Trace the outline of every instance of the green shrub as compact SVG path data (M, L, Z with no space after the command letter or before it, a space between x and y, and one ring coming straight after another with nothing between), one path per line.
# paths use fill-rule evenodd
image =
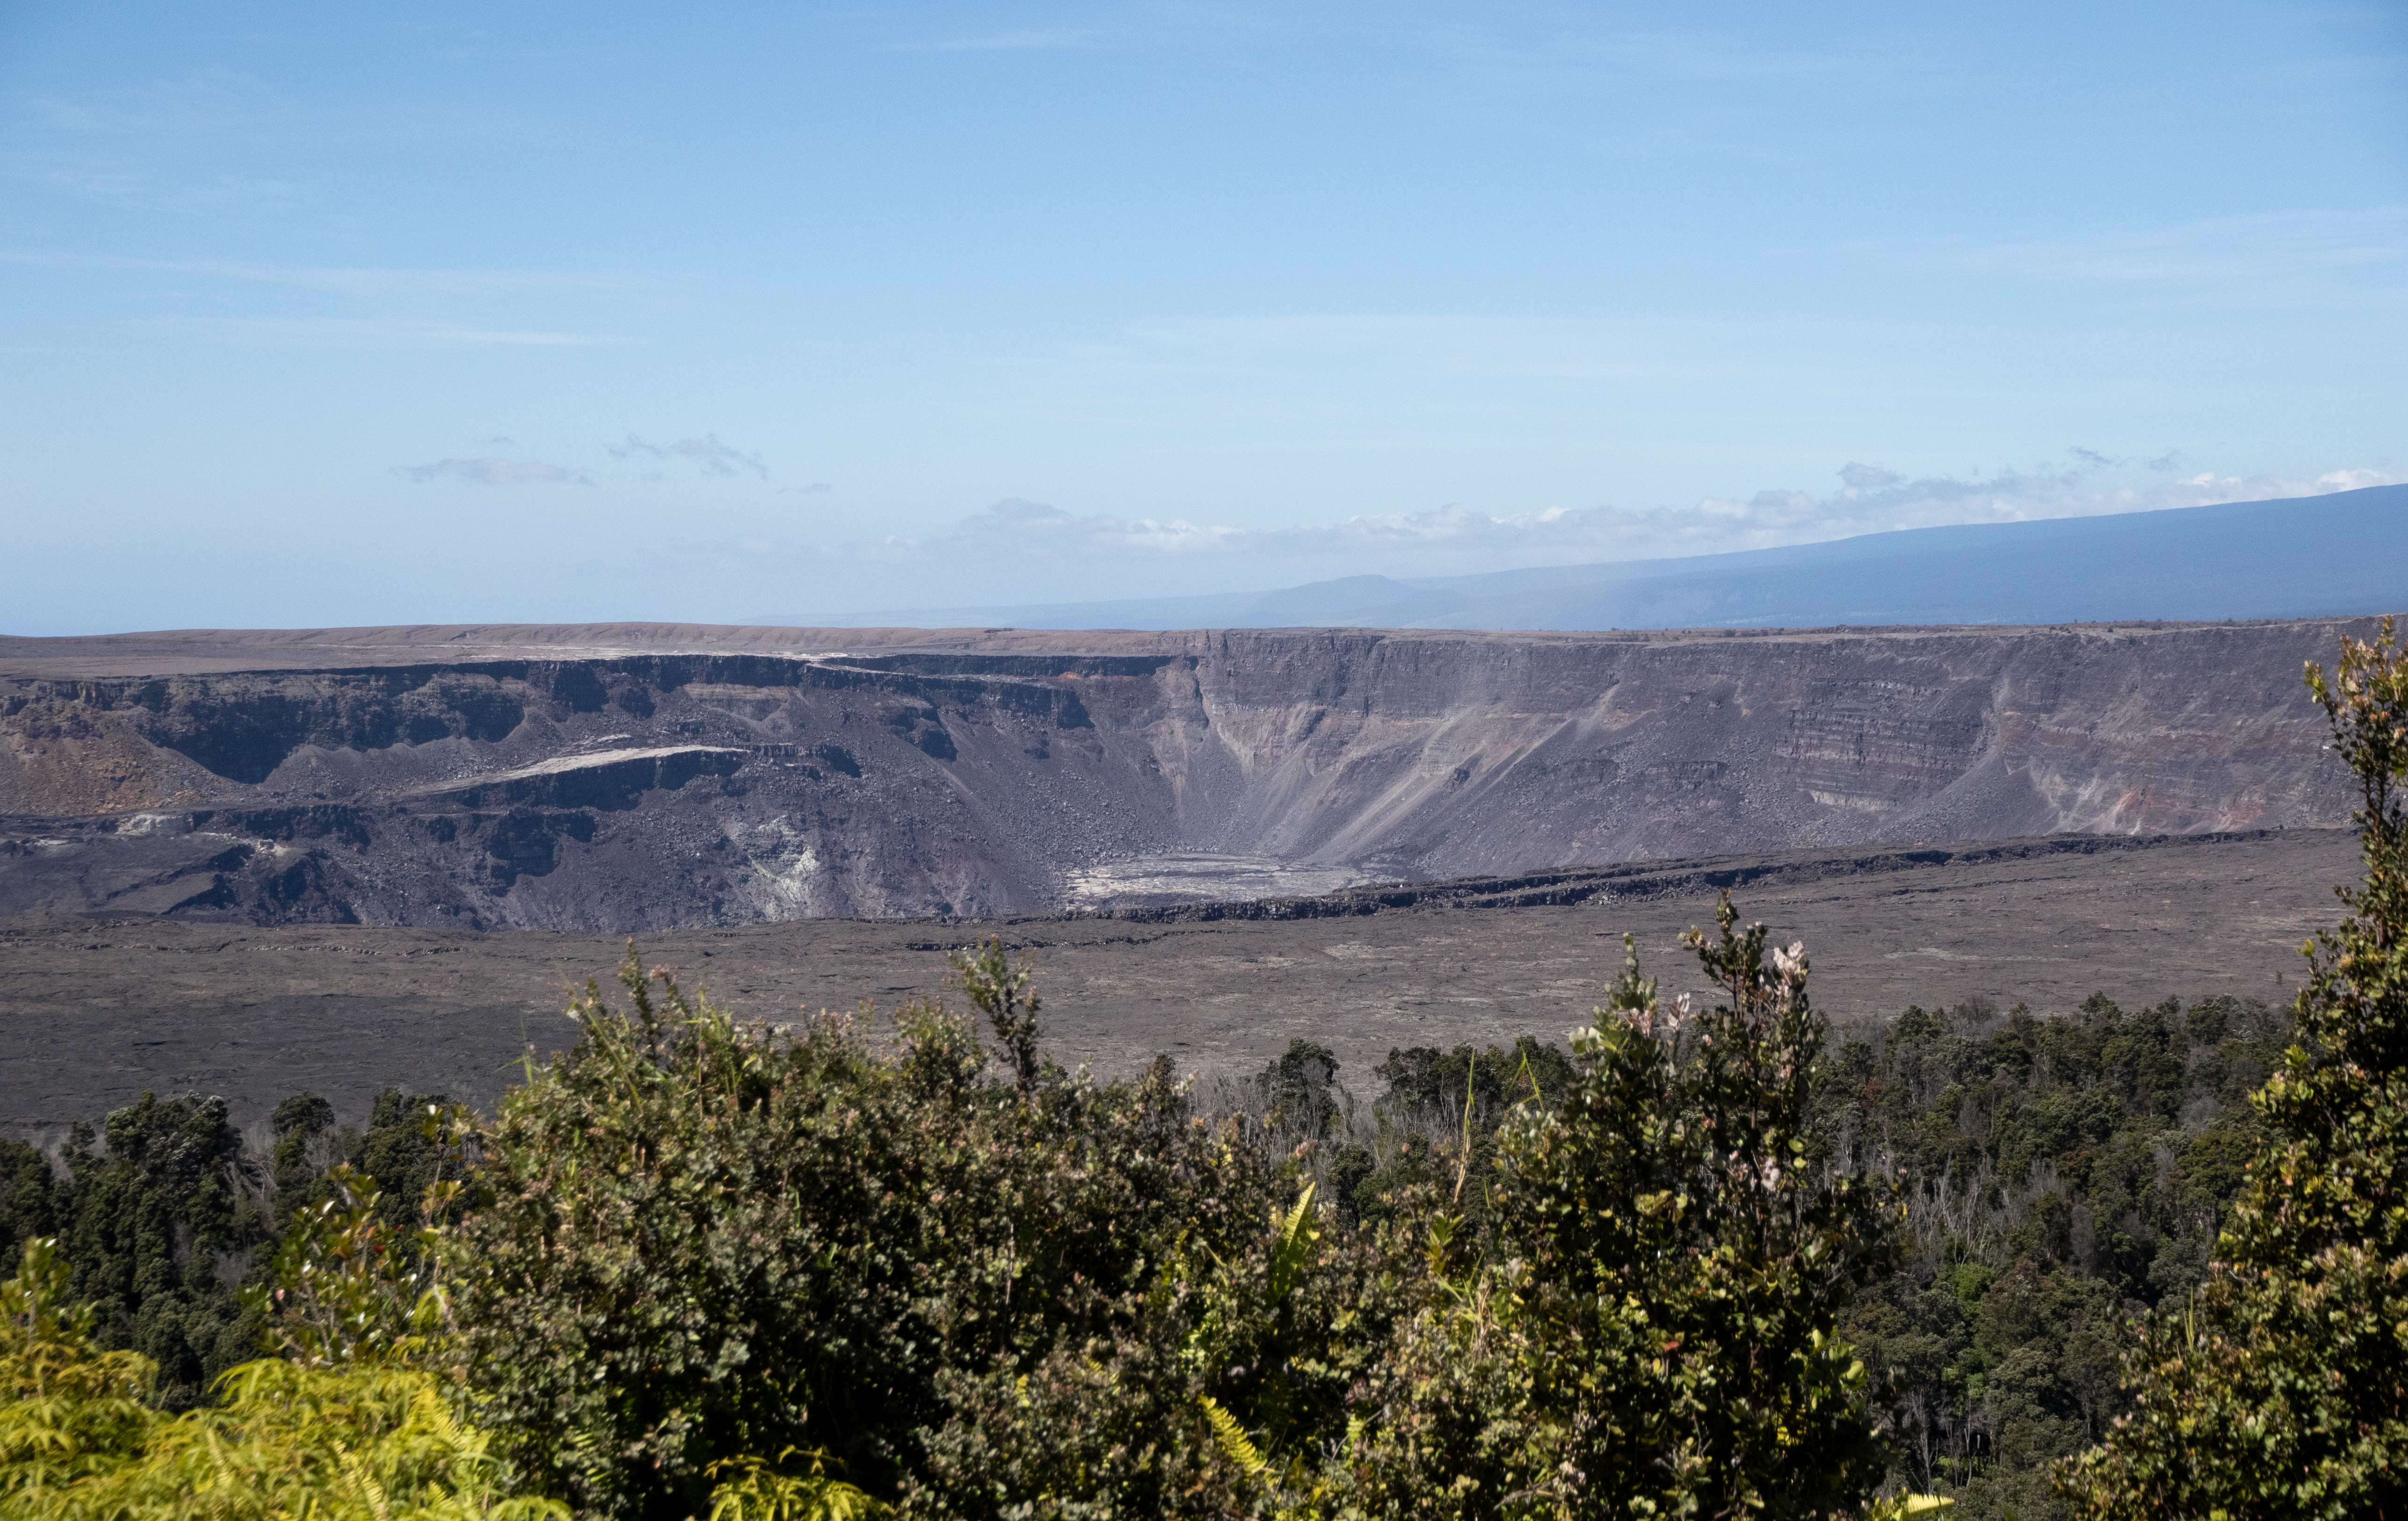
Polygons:
M245 1363L216 1381L222 1403L167 1417L149 1404L155 1370L148 1359L129 1351L102 1351L92 1342L93 1306L67 1298L71 1271L49 1238L27 1243L17 1276L0 1284L0 1507L14 1521L165 1521L190 1516L229 1521L526 1521L566 1514L550 1501L500 1499L498 1468L481 1433L456 1418L432 1374L365 1365L316 1370L274 1358Z
M23 1243L18 1274L0 1284L0 1496L9 1515L32 1515L61 1503L60 1497L117 1471L138 1455L159 1419L150 1403L156 1367L135 1352L100 1350L93 1342L94 1308L69 1296L71 1271L52 1238L36 1238Z
M1811 1077L1824 1028L1805 999L1802 949L1766 954L1761 925L1739 934L1726 896L1718 944L1689 939L1727 1001L1706 1012L1661 1007L1633 952L1595 1026L1574 1034L1577 1076L1552 1111L1534 1101L1517 1108L1502 1128L1488 1209L1492 1238L1484 1263L1461 1256L1453 1216L1433 1217L1427 1235L1431 1294L1376 1370L1354 1429L1325 1487L1346 1514L1454 1516L1853 1514L1882 1480L1886 1456L1865 1370L1833 1328L1851 1294L1888 1265L1897 1212L1879 1184L1833 1175L1808 1159Z
M2298 1040L2255 1100L2268 1139L2216 1246L2219 1262L2194 1294L2151 1317L2127 1367L2137 1402L2100 1446L2063 1471L2064 1492L2086 1514L2104 1518L2198 1515L2329 1517L2398 1515L2408 1510L2408 814L2396 783L2408 777L2408 664L2387 618L2373 643L2344 639L2334 677L2311 665L2307 681L2330 719L2337 751L2358 778L2365 882L2340 892L2350 916L2310 946L2311 972L2295 1003Z
M1163 1062L1138 1082L1099 1086L1038 1061L1025 976L993 944L960 964L966 991L997 1026L1008 1065L996 1080L969 1025L934 1002L903 1012L893 1055L875 1055L852 1020L822 1015L781 1032L742 1025L627 958L628 1012L613 1013L592 987L572 1012L582 1026L577 1048L509 1095L485 1139L480 1195L460 1233L454 1303L479 1407L531 1485L597 1515L685 1516L708 1502L713 1466L795 1449L872 1492L927 1514L1155 1514L1238 1484L1196 1399L1208 1393L1262 1421L1336 1395L1288 1368L1264 1223L1294 1187L1261 1153L1192 1119Z

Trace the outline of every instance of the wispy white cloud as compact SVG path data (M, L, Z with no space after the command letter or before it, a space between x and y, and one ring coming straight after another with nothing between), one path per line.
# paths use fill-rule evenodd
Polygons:
M2408 299L2408 205L2355 208L2306 209L2212 219L2157 227L2112 230L2083 237L1989 243L1962 239L1858 245L1859 251L1908 268L2069 283L2212 292L2257 305L2278 305L2345 290L2354 301Z
M8 115L10 151L0 153L0 176L80 199L120 206L204 207L290 203L316 197L356 175L355 167L329 172L328 155L371 144L492 141L502 133L523 129L525 119L508 106L429 100L402 106L368 94L316 99L253 72L204 65L188 74L68 94L22 94L0 102ZM235 159L254 166L245 173L222 167Z
M191 208L283 201L292 197L296 188L292 179L267 175L229 173L216 170L183 172L121 154L54 151L20 152L0 158L0 177L82 199L112 205L157 205Z
M1052 50L1088 48L1113 38L1114 30L1093 26L1047 26L939 35L901 44L898 50L935 52L971 52Z
M999 570L1067 572L1092 588L1116 571L1152 587L1179 577L1196 591L1306 581L1326 574L1434 575L1532 566L1599 563L1766 548L1914 527L2085 516L2315 495L2408 481L2408 470L2390 467L2334 470L2312 479L2203 472L2144 489L2093 487L2088 467L1996 474L1984 479L1909 478L1873 464L1852 462L1839 469L1840 490L1821 495L1791 489L1764 490L1745 498L1706 497L1687 509L1554 508L1498 516L1455 505L1420 511L1359 515L1322 525L1263 529L1184 519L1077 514L1029 500L1007 499L941 533L814 544L765 536L681 546L680 557L826 571L845 564L926 576L933 595L953 576L982 582Z
M1165 47L1232 42L1281 46L1339 43L1354 50L1394 50L1441 59L1496 88L1576 90L1593 86L1601 74L1623 79L1635 71L1685 83L1749 84L1782 79L1861 76L1893 51L1858 39L1807 48L1773 43L1745 27L1633 25L1627 15L1549 5L1475 7L1412 3L1258 3L1254 0L1167 3L1162 0L1088 0L1055 19L1031 24L917 33L891 45L898 50L937 52Z
M542 292L608 292L624 290L643 281L624 274L569 271L308 265L221 259L153 259L121 255L20 249L0 251L0 263L32 267L104 270L358 294L478 294Z
M1086 0L1059 7L1054 17L1023 24L890 32L889 49L897 52L959 53L1188 47L1237 40L1286 40L1349 31L1348 6L1256 3L1253 0Z
M255 82L221 71L204 70L187 78L151 80L127 88L93 92L81 96L33 95L12 99L11 151L0 156L0 176L82 200L120 206L162 205L185 208L280 202L291 198L296 187L283 173L230 171L206 150L231 142L253 144L289 125L279 108L265 99Z
M2081 465L2066 471L2005 472L1982 480L1930 478L1909 480L1876 466L1852 463L1842 469L1842 491L1824 498L1792 489L1759 492L1743 501L1711 497L1701 500L1691 522L1663 511L1638 515L1684 545L1674 552L1699 552L1818 541L1876 532L1960 524L2016 522L2158 510L2225 503L2315 495L2370 486L2408 482L2408 472L2388 466L2333 470L2309 479L2265 474L2219 476L2211 470L2147 488L2092 486L2090 477L2097 469L2119 463L2079 448L2068 451ZM1736 537L1734 543L1700 542L1709 526Z
M513 486L541 484L593 486L595 481L584 471L536 461L516 461L496 457L470 459L447 458L425 465L394 467L392 474L419 485L439 481L485 486Z
M551 331L496 328L438 320L314 318L269 319L177 318L153 320L137 324L144 332L162 335L177 334L262 345L381 349L462 349L497 347L580 347L614 344L623 340L606 336Z
M687 438L667 445L653 445L630 433L624 446L613 446L608 451L614 458L626 459L648 457L662 459L681 458L695 461L707 473L730 477L748 470L765 481L769 473L758 455L748 454L720 441L713 434L701 438Z
M44 93L24 98L20 106L32 122L59 132L104 137L160 138L179 141L234 132L255 132L273 127L286 114L256 79L220 68L204 67L185 74L77 94Z
M1023 397L1076 395L1083 404L1112 405L1134 383L1177 382L1224 386L1249 407L1269 382L1323 374L1332 366L1369 366L1385 377L1444 381L1526 380L1623 387L1717 386L1797 380L1796 363L1764 354L1761 333L1743 332L1735 324L1653 320L1364 313L1149 321L1131 324L1107 337L1066 346L1011 366L1016 389Z

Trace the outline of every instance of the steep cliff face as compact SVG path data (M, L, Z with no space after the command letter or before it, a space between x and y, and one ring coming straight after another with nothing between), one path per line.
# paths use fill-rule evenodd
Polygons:
M1178 663L1195 685L1158 682L1165 711L1088 700L1099 723L1146 731L1155 756L1178 756L1215 781L1181 817L1193 839L1227 850L1324 862L1390 857L1423 877L1520 869L1541 861L1621 860L1723 849L2060 832L2176 832L2332 820L2342 798L2321 752L2323 724L2298 683L2302 660L2329 654L2329 632L2295 627L2103 633L2031 631L1781 639L1461 643L1385 639L1374 635L1222 635Z
M2350 801L2298 676L2348 624L2333 623L1678 636L1510 636L1310 630L1154 634L665 629L365 631L297 637L183 636L184 643L7 640L0 655L0 912L48 907L232 917L633 929L830 915L974 914L1243 890L1246 883L1444 877L1736 851L2076 832L2184 832L2342 823Z

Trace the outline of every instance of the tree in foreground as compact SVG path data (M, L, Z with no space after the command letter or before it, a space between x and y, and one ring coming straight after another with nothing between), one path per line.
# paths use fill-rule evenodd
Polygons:
M1687 937L1724 1001L1692 1016L1686 997L1663 1006L1633 951L1595 1026L1572 1033L1579 1075L1557 1104L1523 1104L1505 1126L1493 1183L1467 1174L1457 1189L1489 1186L1490 1262L1457 1268L1446 1218L1431 1233L1432 1299L1386 1361L1329 1494L1341 1513L1393 1516L1856 1515L1883 1479L1887 1455L1863 1366L1833 1332L1849 1297L1890 1262L1899 1213L1881 1181L1834 1176L1810 1155L1809 1071L1822 1046L1823 1024L1807 1004L1803 947L1768 951L1762 925L1739 932L1727 895L1718 906L1719 942Z
M957 961L963 990L997 1037L991 1054L966 1019L933 1002L905 1009L892 1054L876 1052L849 1018L822 1015L783 1030L744 1026L628 956L624 1012L608 1009L595 988L575 1007L580 1044L509 1095L484 1138L478 1196L461 1230L454 1303L477 1407L505 1442L522 1483L597 1517L669 1520L704 1514L733 1473L756 1496L837 1478L912 1515L1143 1516L1228 1512L1248 1474L1216 1439L1211 1408L1261 1433L1310 1430L1340 1409L1355 1359L1382 1344L1378 1320L1350 1348L1316 1334L1340 1312L1323 1255L1283 1276L1278 1223L1297 1187L1273 1160L1192 1115L1163 1062L1138 1082L1098 1085L1042 1060L1027 973L993 941Z
M2364 882L2339 890L2349 916L2308 948L2312 970L2296 1001L2297 1042L2256 1099L2270 1139L2218 1243L2220 1260L2189 1304L2151 1319L2126 1368L2137 1408L2061 1474L2061 1488L2083 1513L2110 1521L2191 1516L2341 1518L2408 1515L2408 812L2397 785L2408 776L2408 662L2386 618L2374 642L2344 639L2333 677L2311 664L2306 678L2360 787Z

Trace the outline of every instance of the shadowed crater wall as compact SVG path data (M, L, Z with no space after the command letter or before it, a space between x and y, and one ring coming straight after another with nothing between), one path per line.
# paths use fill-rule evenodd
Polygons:
M641 931L826 916L974 915L1182 901L1736 852L2092 833L2185 833L2342 824L2352 799L2299 674L2362 620L2229 624L1539 635L1307 629L1155 633L807 629L650 625L214 632L0 642L0 911L114 912L250 922Z

